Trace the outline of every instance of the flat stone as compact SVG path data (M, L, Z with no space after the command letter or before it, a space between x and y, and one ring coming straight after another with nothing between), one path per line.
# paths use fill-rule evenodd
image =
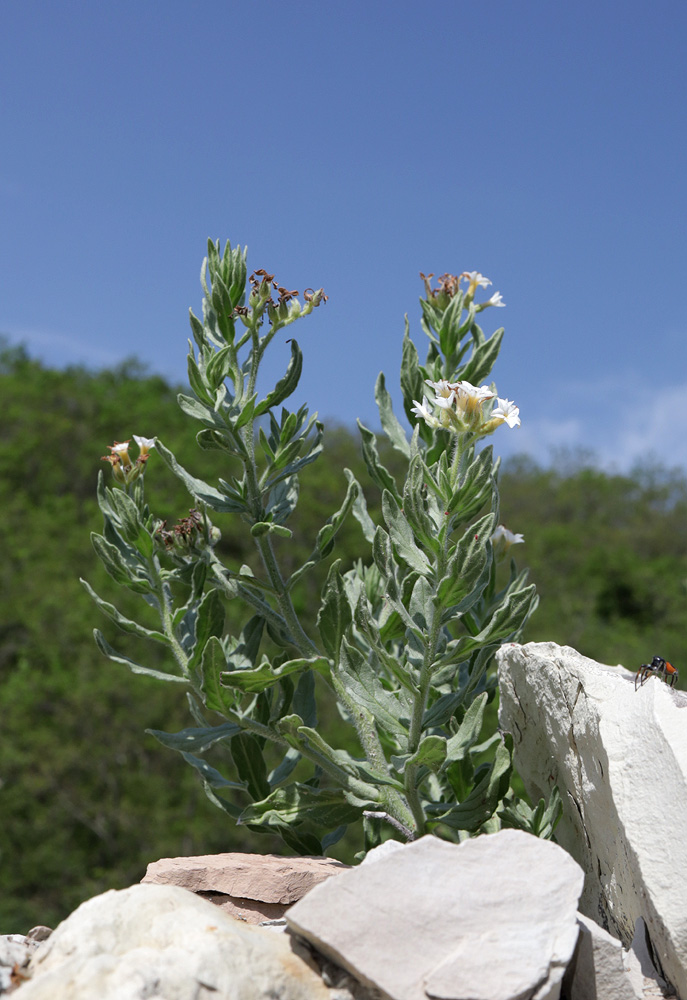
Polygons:
M83 903L38 948L29 965L30 980L20 987L17 1000L135 1000L146 997L163 997L167 1000L275 1000L332 1000L308 952L288 935L240 923L197 895L176 886L138 885L119 891L112 890Z
M428 836L316 887L286 913L287 926L365 984L396 1000L513 1000L525 997L553 1000L559 996L561 979L578 940L577 906L584 875L572 858L558 846L513 829L481 836L456 845Z
M548 797L554 785L558 785L564 810L555 836L586 871L585 887L579 909L630 948L638 918L644 919L660 971L682 997L687 997L687 908L683 874L687 869L687 696L652 676L635 691L635 670L596 663L571 648L549 643L531 643L526 645L508 644L498 651L500 699L499 725L514 736L514 763L532 800Z
M350 867L335 860L319 857L292 857L238 853L225 853L213 855L162 859L149 864L142 883L174 885L200 893L230 914L251 923L280 918L289 906L322 881L346 870Z

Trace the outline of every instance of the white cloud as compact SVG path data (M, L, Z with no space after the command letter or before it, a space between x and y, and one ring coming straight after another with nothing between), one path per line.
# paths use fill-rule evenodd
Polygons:
M627 473L636 463L650 460L669 467L680 466L687 468L687 408L683 405L687 397L687 381L656 385L648 384L639 373L622 373L587 382L568 382L556 387L555 398L547 400L551 413L540 412L529 418L526 400L522 406L522 427L509 436L494 442L496 452L506 456L524 452L546 465L557 449L579 449L593 454L597 464L609 470Z
M11 344L23 344L31 355L38 357L47 364L61 367L72 364L83 364L89 367L100 367L116 365L122 361L122 355L99 344L93 340L86 340L56 331L34 328L12 328L2 327Z

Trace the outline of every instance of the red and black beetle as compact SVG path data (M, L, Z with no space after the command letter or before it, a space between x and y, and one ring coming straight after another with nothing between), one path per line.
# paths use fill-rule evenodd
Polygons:
M659 656L654 656L652 660L651 664L643 664L636 673L635 680L635 690L637 690L637 681L641 687L649 676L655 675L662 677L672 688L678 680L678 671L670 662Z

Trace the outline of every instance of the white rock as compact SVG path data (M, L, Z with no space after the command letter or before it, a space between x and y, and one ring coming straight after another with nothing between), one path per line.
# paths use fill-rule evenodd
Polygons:
M637 918L643 917L662 971L681 996L687 996L687 892L683 874L687 869L687 718L687 697L652 677L635 692L634 672L595 663L570 648L550 643L531 643L525 646L508 645L499 650L500 725L514 736L516 766L532 799L547 798L554 784L559 786L564 813L555 836L587 872L580 910L630 946Z
M329 992L307 958L307 953L288 937L239 922L188 890L173 886L137 885L121 891L111 890L86 902L70 915L38 949L28 968L33 977L16 992L17 1000L135 1000L156 996L169 1000L199 1000L204 997L222 1000L328 1000Z
M605 1000L643 1000L643 980L638 981L632 977L625 967L622 943L588 918L579 913L580 935L571 966L566 974L567 996L570 1000L589 1000L595 996Z
M402 843L394 840L388 840L367 852L367 853L361 864L369 864L381 860L404 846Z
M387 856L320 884L285 914L288 925L365 984L396 1000L424 1000L428 997L456 1000L498 1000L517 997L558 998L561 980L578 938L576 911L583 880L581 868L557 845L514 830L506 830L453 845L430 836L395 849Z
M0 993L8 991L17 984L17 972L22 973L22 968L27 961L35 946L34 942L30 941L27 936L19 934L0 935Z

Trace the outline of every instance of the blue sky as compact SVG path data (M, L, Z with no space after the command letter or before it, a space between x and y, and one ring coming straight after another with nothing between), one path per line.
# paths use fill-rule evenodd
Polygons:
M0 9L0 248L0 331L52 364L111 365L133 353L169 379L184 381L188 308L200 309L199 269L208 236L248 245L250 268L265 267L289 288L325 287L330 302L292 329L306 353L299 398L324 417L377 424L372 389L380 369L396 392L404 312L424 353L419 322L420 272L479 270L501 291L508 308L483 313L486 333L503 323L507 332L495 375L499 393L520 404L522 428L501 428L494 445L504 456L523 449L544 462L560 446L593 449L604 466L628 469L636 459L687 465L686 231L687 183L686 89L687 5L681 0L608 2L528 0L481 3L339 2L83 2L4 0ZM288 345L279 343L272 359L275 378L288 360ZM112 436L161 434L165 429L121 427Z

